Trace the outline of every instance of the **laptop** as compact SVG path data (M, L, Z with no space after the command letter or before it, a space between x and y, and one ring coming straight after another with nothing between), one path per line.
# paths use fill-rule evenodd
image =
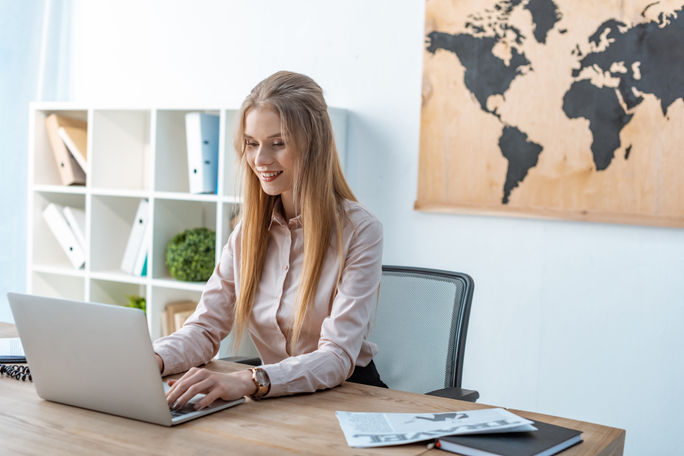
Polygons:
M164 394L169 387L162 381L148 331L145 315L140 309L15 293L8 293L10 306L38 395L43 399L166 426L171 426L210 414L243 403L244 398L229 402L218 400L209 407L199 411L192 410L192 404L204 396L199 393L180 410L170 410Z

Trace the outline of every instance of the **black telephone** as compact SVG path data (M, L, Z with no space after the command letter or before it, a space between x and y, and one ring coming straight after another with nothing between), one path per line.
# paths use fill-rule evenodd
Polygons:
M28 381L32 382L32 376L29 367L27 366L12 365L0 364L0 376L8 376L17 380L24 381Z

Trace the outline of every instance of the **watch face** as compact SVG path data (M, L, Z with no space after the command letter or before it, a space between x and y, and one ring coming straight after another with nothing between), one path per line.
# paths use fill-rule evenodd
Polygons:
M260 384L258 385L264 386L268 385L268 377L265 371L261 369L255 369L255 374L254 376L255 380Z

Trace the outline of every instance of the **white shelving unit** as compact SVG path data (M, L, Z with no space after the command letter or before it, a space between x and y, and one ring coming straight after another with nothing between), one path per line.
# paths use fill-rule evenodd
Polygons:
M27 289L30 293L116 305L126 305L128 295L146 296L148 324L153 340L161 335L161 315L167 302L188 299L199 300L204 284L177 281L170 276L164 262L166 245L174 235L186 229L205 227L216 231L216 262L231 231L231 219L238 209L240 199L236 192L236 164L233 141L237 109L210 107L153 108L97 107L59 103L34 103L30 105L28 202ZM189 194L184 115L196 111L218 114L220 119L218 194ZM51 112L88 121L88 166L85 186L65 186L61 184L45 127L45 119ZM78 271L71 264L42 218L42 211L50 202L84 209L86 214L86 266ZM150 201L148 218L151 222L147 277L132 276L119 269L131 226L139 201L145 197ZM345 110L330 108L339 154L344 167L347 116ZM242 343L240 354L254 354L253 346ZM226 356L228 343L224 343L218 356Z

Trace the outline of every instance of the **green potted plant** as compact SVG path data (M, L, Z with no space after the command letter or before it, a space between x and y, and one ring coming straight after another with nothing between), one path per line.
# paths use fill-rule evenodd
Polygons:
M128 307L140 309L144 312L146 312L146 298L141 296L135 295L127 295L127 297L129 302L126 307Z
M181 281L207 281L214 269L215 259L215 249L216 235L215 231L203 227L186 230L173 237L167 246L165 258L167 267L172 277Z

